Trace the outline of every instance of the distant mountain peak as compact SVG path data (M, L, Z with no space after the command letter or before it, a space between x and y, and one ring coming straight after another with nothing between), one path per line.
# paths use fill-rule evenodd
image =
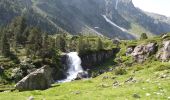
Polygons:
M39 27L45 31L49 33L56 33L62 31L73 34L90 34L103 35L109 37L118 37L124 39L133 39L139 37L140 33L146 32L151 35L169 32L170 30L170 23L169 18L159 15L160 16L153 14L149 14L139 9L134 7L132 0L14 0L0 0L0 14L3 16L0 16L0 25L5 25L11 21L15 17L20 15L24 15L27 17L27 21L30 25ZM12 4L6 4L11 2ZM105 17L101 16L105 14ZM7 7L6 5L11 5Z

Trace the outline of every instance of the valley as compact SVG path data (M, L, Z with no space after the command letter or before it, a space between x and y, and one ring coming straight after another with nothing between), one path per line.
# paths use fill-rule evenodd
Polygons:
M78 99L87 100L170 100L170 89L169 85L170 81L170 18L166 17L166 16L144 11L136 6L132 0L0 0L0 100L80 100Z

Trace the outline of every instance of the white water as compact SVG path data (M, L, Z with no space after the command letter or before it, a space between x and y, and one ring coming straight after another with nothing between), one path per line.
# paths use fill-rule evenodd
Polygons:
M60 83L66 82L70 82L76 78L78 73L83 72L83 69L81 65L81 61L80 57L79 57L77 52L71 52L67 54L68 58L67 66L68 64L67 78L63 80L57 81Z
M121 30L121 31L126 32L133 35L133 36L138 37L136 34L132 33L131 33L126 29L120 26L119 26L108 18L107 17L106 15L102 15L103 17L106 21L107 22L109 23L115 27L116 27ZM131 36L130 38L128 34L127 37L129 37L129 40L131 38Z
M116 9L117 11L118 5L119 0L116 0L115 10Z
M124 32L129 32L124 28L119 26L115 23L113 22L109 19L108 19L106 15L102 15L106 21L107 22L114 26L118 28Z

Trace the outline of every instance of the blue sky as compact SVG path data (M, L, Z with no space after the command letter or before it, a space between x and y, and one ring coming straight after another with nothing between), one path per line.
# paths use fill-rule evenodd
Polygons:
M132 0L135 6L139 8L140 8L145 11L152 12L168 16L169 18L170 16L170 0Z

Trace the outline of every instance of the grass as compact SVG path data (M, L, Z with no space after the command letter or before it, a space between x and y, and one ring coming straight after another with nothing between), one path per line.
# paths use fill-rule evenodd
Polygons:
M132 95L137 94L140 98L140 100L167 100L170 96L170 89L169 85L170 81L170 69L156 71L155 69L156 69L163 65L167 65L169 63L162 63L155 61L155 62L144 64L137 64L132 67L128 67L127 70L127 74L119 75L115 75L114 71L105 73L97 77L92 79L76 81L68 83L58 84L54 84L52 88L42 91L37 91L39 90L33 91L19 92L17 91L5 93L0 93L0 100L25 100L32 96L37 100L44 100L42 99L51 100L80 100L78 99L85 100L134 100L138 99ZM135 77L133 78L137 81L135 82L130 81L126 83L125 81L131 77ZM118 81L120 86L113 86L114 81ZM167 75L167 77L161 79L161 75ZM137 67L144 67L139 69L141 70L135 70L139 68Z
M90 100L139 100L170 100L170 85L169 87L170 79L170 63L160 62L156 60L150 58L145 62L142 64L138 64L134 63L131 57L125 55L126 50L128 46L134 46L143 43L143 44L147 44L151 42L157 42L159 46L160 45L162 44L162 39L158 38L153 38L155 39L148 39L144 41L143 40L135 41L125 41L120 45L121 49L120 51L116 56L122 61L118 63L119 59L116 60L110 59L104 64L100 65L98 65L98 69L94 69L93 71L96 77L91 79L81 80L75 81L68 83L57 84L53 84L52 87L46 90L40 91L39 90L33 91L18 92L17 90L11 92L10 89L14 89L10 86L6 86L0 85L0 90L8 90L5 92L0 92L0 100L26 100L31 96L33 96L35 100ZM98 76L98 72L101 70L107 70L111 68L115 69L114 70L109 72L106 72Z

